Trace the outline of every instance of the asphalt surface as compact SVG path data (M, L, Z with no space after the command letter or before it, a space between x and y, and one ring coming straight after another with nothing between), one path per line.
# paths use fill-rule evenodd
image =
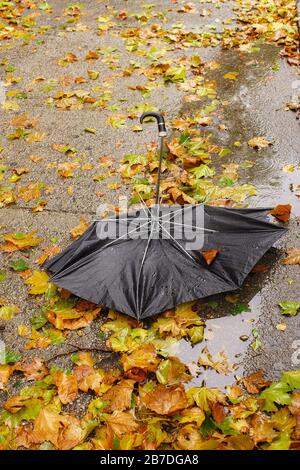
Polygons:
M99 70L101 78L94 83L112 91L112 104L118 104L122 110L143 101L142 97L128 87L146 82L143 76L124 77L119 73L133 57L125 49L118 30L108 35L95 36L94 31L98 24L94 18L108 13L107 5L131 12L141 12L140 1L81 2L85 7L81 22L83 26L79 32L61 29L61 11L69 2L63 0L54 4L54 14L43 20L43 25L48 21L52 28L43 35L44 43L11 48L3 47L1 53L16 69L15 74L24 79L12 89L27 90L26 103L20 103L21 109L38 120L38 130L47 133L45 140L29 146L24 140L4 140L1 162L11 169L25 166L30 171L22 176L21 185L39 181L54 190L46 195L47 205L43 212L33 213L28 204L21 202L1 209L1 233L36 230L43 240L42 246L47 246L54 237L62 248L71 242L70 229L78 224L80 216L91 222L99 204L105 202L116 204L120 195L129 195L129 188L116 173L103 181L93 182L92 175L103 171L98 165L99 157L106 155L111 157L116 168L124 154L144 152L147 144L156 140L156 126L147 126L147 132L131 132L129 123L126 128L114 129L105 124L109 111L82 109L61 112L47 100L64 87L52 81L70 73L74 76L87 76L87 69ZM224 157L221 163L240 162L254 158L246 143L253 136L266 136L274 145L260 152L255 157L256 164L241 175L243 182L250 182L257 187L258 195L249 201L250 206L273 206L279 203L293 205L293 215L288 234L278 245L278 250L266 256L270 267L269 272L250 275L240 293L239 301L249 303L252 311L235 316L231 315L232 306L219 297L219 307L203 313L208 318L206 327L207 344L211 353L226 350L231 364L238 365L228 377L211 373L202 375L195 382L206 380L209 385L223 385L231 383L236 375L263 368L270 378L279 377L281 370L299 367L295 358L295 341L300 340L299 317L283 318L277 305L280 300L300 300L300 266L283 266L282 259L287 248L300 246L300 236L297 218L300 214L300 200L290 186L300 184L299 169L292 173L282 172L283 165L299 164L300 133L295 114L286 110L286 103L290 101L293 91L293 83L299 79L296 69L290 67L280 56L276 46L263 45L258 52L244 56L235 51L222 51L218 48L205 48L195 51L205 60L214 60L220 64L220 69L210 72L210 78L216 80L219 100L229 102L223 109L221 120L226 126L226 132L220 132L217 121L209 130L217 144L230 147L237 141L243 142L233 155ZM0 294L21 308L21 313L5 324L5 329L1 333L7 348L23 352L24 339L18 336L17 327L22 324L29 325L29 317L42 307L42 300L28 296L27 289L20 277L9 269L10 262L21 257L19 253L1 255L4 268L9 274L6 281L0 283ZM196 106L185 102L183 94L172 84L154 91L148 101L165 112L167 120L179 116L187 116ZM58 67L57 60L72 51L82 58L97 47L110 47L119 68L112 70L96 62L91 64L81 60L72 64L70 69ZM80 162L95 165L92 171L75 170L74 178L62 179L50 164L71 160L53 149L52 144L65 144L77 149L76 157ZM180 21L194 31L209 29L207 18L178 13L171 2L154 2L156 11L175 10L168 12L165 29ZM100 320L85 329L83 337L72 331L67 341L82 347L101 346L97 333ZM233 16L231 2L224 2L208 19L219 32L224 27L222 21ZM176 353L190 365L196 360L204 343L192 349L183 341ZM38 355L48 359L69 347L65 344L46 349L25 351L24 356ZM13 130L7 125L15 113L3 112L0 116L0 124L4 135ZM253 327L256 329L262 346L256 351L252 351ZM239 79L235 81L224 80L223 75L232 70L239 72ZM41 252L40 247L25 254L31 264ZM73 85L69 89L91 89L91 82ZM175 58L196 52L179 50L171 52ZM107 353L98 352L99 360L110 365ZM43 156L41 162L35 163L28 158L31 154ZM276 330L276 325L283 322L288 326L284 332ZM120 183L116 190L107 189L107 183ZM41 75L45 79L37 86L31 82ZM86 133L84 128L95 128L95 134ZM67 188L71 185L74 190L70 196ZM132 28L138 25L132 17Z

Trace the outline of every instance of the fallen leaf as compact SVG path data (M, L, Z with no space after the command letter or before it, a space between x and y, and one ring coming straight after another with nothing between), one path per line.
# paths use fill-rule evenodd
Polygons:
M8 383L10 375L12 374L13 370L13 369L10 365L6 364L0 364L0 390L3 390L6 384Z
M161 384L157 385L152 382L148 382L145 386L140 386L139 393L142 404L147 408L155 412L160 415L165 415L169 416L187 407L187 399L183 385L178 385L166 386Z
M27 380L40 380L46 376L49 372L48 368L45 364L40 358L34 357L33 359L26 362L26 361L19 363L15 364L14 369L23 372Z
M80 221L78 225L72 229L70 231L73 238L76 239L80 236L87 230L88 226L88 224L84 217L82 217L84 216L80 217Z
M142 377L146 377L149 372L154 372L158 366L159 362L155 348L152 344L147 344L136 349L130 354L122 355L121 361L126 377L140 381Z
M45 293L49 288L50 284L48 282L49 277L46 272L40 271L34 271L32 275L25 280L25 284L32 286L29 290L29 294L37 295Z
M61 371L57 371L54 376L55 385L57 386L59 399L64 404L72 403L77 397L78 393L78 389L77 380L76 376L72 374L68 374Z
M300 264L300 248L291 248L287 250L287 256L283 261L284 264L287 265L293 265Z
M276 325L276 329L279 331L285 331L287 327L288 326L284 323L280 323Z
M216 370L219 373L225 375L232 371L232 367L229 364L227 355L225 351L222 351L217 354L213 357L210 352L209 352L207 347L205 347L202 351L200 356L198 360L198 364L206 369L208 368Z
M300 302L287 300L286 301L282 301L277 304L282 308L281 313L284 315L288 315L293 316L297 315L298 311L300 308Z
M277 219L283 222L289 222L291 213L292 206L289 204L283 205L279 204L281 205L277 205L271 212L271 215L275 217Z
M122 435L138 431L139 425L134 418L129 412L126 412L115 410L112 414L107 416L106 421L107 425L116 436L121 437Z
M130 408L131 404L132 394L135 382L134 380L122 380L116 385L112 386L103 396L103 400L108 401L109 405L105 409L111 412L116 411L124 411Z
M14 316L20 312L20 308L15 305L6 305L1 307L0 308L0 319L3 320L11 320Z
M226 79L233 80L237 80L237 78L239 74L238 72L229 72L225 74L222 76Z
M167 360L161 361L156 371L156 375L158 382L164 385L168 384L169 385L186 382L190 381L192 377L187 366L183 363L176 357L169 357Z
M219 250L211 249L213 250L201 251L201 253L207 265L209 266L213 263L220 252Z
M260 393L261 390L269 386L271 382L264 379L264 373L262 370L256 371L258 372L253 373L242 379L242 383L245 387L248 392L248 393L255 394Z
M270 145L272 145L272 143L265 138L263 137L255 137L251 139L248 142L249 147L250 147L256 150L260 150L260 149L268 147Z
M48 258L53 256L57 254L61 251L59 246L55 245L51 245L43 249L43 254L39 256L36 260L36 263L40 265L42 265Z
M35 236L35 232L27 233L17 232L13 234L4 234L4 238L7 243L1 246L2 251L9 252L20 250L25 250L37 246L43 240Z

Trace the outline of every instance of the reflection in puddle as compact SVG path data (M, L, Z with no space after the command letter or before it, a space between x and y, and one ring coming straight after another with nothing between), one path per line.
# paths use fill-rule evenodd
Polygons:
M189 384L189 386L201 386L203 380L209 387L223 387L226 385L234 383L237 376L242 376L243 372L243 359L249 345L253 340L252 330L255 328L255 323L261 314L260 297L259 292L249 303L251 311L242 313L235 316L231 315L206 321L205 340L193 347L186 340L181 340L176 356L183 362L188 365L194 378ZM228 363L234 370L227 375L222 375L211 369L206 370L202 367L197 366L198 359L205 345L213 356L217 355L221 351L225 351L228 358Z

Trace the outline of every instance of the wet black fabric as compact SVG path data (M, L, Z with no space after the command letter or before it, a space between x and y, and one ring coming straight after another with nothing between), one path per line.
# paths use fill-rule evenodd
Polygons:
M182 215L180 209L172 218L173 224L170 238L159 238L168 232L162 222L158 231L145 239L137 238L99 239L98 232L100 222L94 222L85 233L65 250L45 263L45 268L53 273L51 282L70 291L74 294L97 304L104 305L133 317L142 319L162 312L184 302L239 288L250 271L268 249L285 233L286 229L277 225L269 223L266 218L267 209L231 209L199 205L181 207L185 212L184 222L186 229L184 237L180 235ZM203 232L203 246L190 248L190 241L196 229L193 222L204 209L203 223L196 231ZM209 267L200 252L214 249L220 252ZM121 224L125 221L121 217L107 224ZM164 207L164 217L168 211L173 209Z

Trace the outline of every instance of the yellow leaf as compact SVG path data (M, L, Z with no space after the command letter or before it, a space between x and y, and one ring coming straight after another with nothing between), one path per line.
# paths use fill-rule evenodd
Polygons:
M32 275L27 279L25 280L25 284L31 286L30 290L29 288L29 293L35 295L41 294L45 293L48 289L50 284L48 282L49 277L46 272L42 271L34 271Z
M5 233L4 238L7 243L1 247L3 251L10 252L18 250L25 250L32 247L36 246L40 243L42 239L34 236L36 232L27 233L29 234L19 232L19 233L10 234L6 234Z
M80 218L80 222L77 226L70 230L71 233L73 238L75 239L82 235L87 229L88 228L88 224L83 216Z
M15 305L8 305L0 307L0 319L5 320L9 320L13 318L16 313L17 315L20 311L20 309Z
M239 74L238 72L229 72L225 74L222 76L226 79L233 80L237 80L237 78Z
M4 386L5 385L7 384L10 376L13 370L12 367L6 364L0 364L0 390L3 390Z

